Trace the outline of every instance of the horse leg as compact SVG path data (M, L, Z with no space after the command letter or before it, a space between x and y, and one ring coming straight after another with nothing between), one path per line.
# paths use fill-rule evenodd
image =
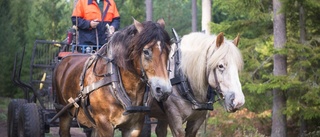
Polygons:
M200 118L196 120L192 121L188 121L186 125L186 131L185 129L186 133L186 137L195 137L198 131L205 119L205 116L204 118Z
M122 137L139 137L141 130L136 130L130 129L126 130L128 129L121 129Z
M121 129L122 135L122 137L139 137L143 127L143 122L142 124L138 123L131 126L133 127L130 128L123 128Z
M157 125L155 131L156 129L156 133L157 137L166 137L167 136L167 132L168 122L164 120L158 120Z
M63 113L59 118L59 133L60 137L68 137L72 136L70 134L70 126L72 119L67 112Z
M100 122L102 123L97 123L96 128L92 131L94 132L98 132L96 133L92 133L91 136L96 136L98 133L100 137L113 137L114 135L114 129L111 123L104 123Z
M174 137L185 137L185 132L183 127L183 123L181 119L181 117L177 116L173 117L170 118L168 117L169 126Z
M90 137L99 137L99 135L96 129L94 128L93 127L90 135Z

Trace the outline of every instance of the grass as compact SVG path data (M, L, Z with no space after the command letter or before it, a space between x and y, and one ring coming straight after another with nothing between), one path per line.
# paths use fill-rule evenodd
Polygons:
M7 119L7 111L8 105L10 101L10 99L8 98L0 97L0 120L2 121L6 121Z

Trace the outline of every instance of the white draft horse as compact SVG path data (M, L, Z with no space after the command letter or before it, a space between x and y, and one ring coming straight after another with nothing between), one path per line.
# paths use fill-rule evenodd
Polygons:
M239 40L239 36L236 37L233 42L231 42L225 39L223 33L216 36L207 35L199 32L196 32L183 36L181 44L177 50L172 48L173 56L177 56L176 51L180 50L181 55L179 63L172 58L170 58L171 66L178 67L177 69L186 77L192 90L192 94L197 102L204 103L208 100L207 96L209 85L213 88L221 100L224 107L227 112L234 112L242 106L244 105L245 99L239 79L238 72L242 69L243 65L242 55L237 47ZM151 108L150 117L158 118L158 123L156 129L156 133L158 137L166 137L167 133L168 124L174 137L195 137L200 127L206 118L208 110L195 110L195 105L185 98L179 93L184 93L187 91L178 91L180 90L177 85L173 85L173 92L165 102L157 103L154 101ZM171 79L176 74L170 73ZM186 123L185 129L182 124ZM174 69L169 69L173 72Z

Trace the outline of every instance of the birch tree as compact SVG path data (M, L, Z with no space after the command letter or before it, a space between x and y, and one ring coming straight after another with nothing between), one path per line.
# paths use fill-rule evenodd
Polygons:
M210 28L209 24L211 21L211 0L202 0L202 31L205 31L206 34L210 34Z
M197 31L197 0L192 0L192 30L193 32Z
M153 19L153 7L152 0L145 0L146 8L146 21L152 21Z

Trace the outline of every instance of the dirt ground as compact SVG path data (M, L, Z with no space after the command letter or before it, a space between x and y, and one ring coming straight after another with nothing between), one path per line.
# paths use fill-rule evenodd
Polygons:
M0 121L0 136L3 137L7 137L8 136L7 133L7 125L6 121Z
M7 121L2 119L0 119L0 137L6 137L8 136L7 131ZM71 136L74 137L86 137L85 133L80 129L78 128L71 128ZM58 130L60 129L57 127L51 127L50 129L50 133L46 133L46 136L53 137L59 137ZM7 110L4 110L0 109L0 114L3 115L7 115Z
M5 137L9 136L7 134L7 122L5 121L0 121L0 137ZM86 136L81 129L77 128L71 128L71 136L74 137L86 137ZM46 137L48 134L48 136L53 137L59 137L58 130L59 130L58 127L51 127L50 129L50 133L46 133Z
M0 137L8 137L8 133L7 128L8 128L7 121L7 108L10 101L10 99L9 98L5 98L0 96ZM70 132L72 137L86 137L85 133L79 128L71 128L71 132ZM50 133L46 133L45 137L59 137L59 128L57 127L50 127Z

